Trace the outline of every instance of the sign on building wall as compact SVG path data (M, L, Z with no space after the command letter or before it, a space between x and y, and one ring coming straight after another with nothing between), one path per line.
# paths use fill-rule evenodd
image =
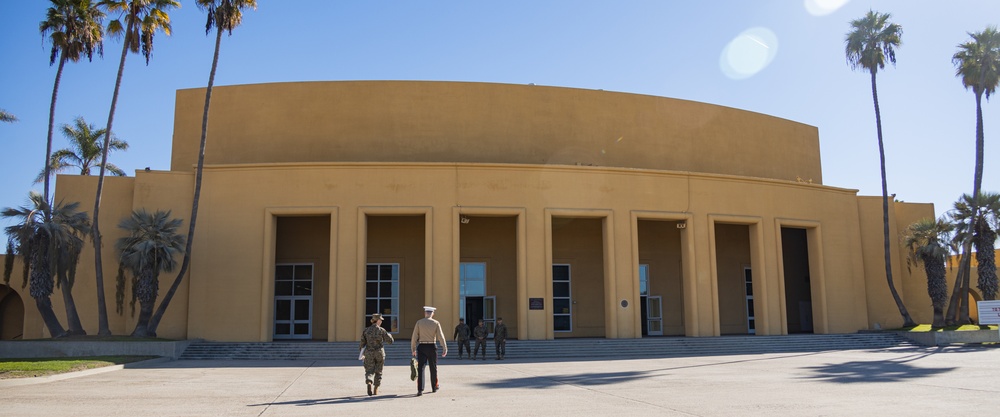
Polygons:
M529 310L543 310L544 308L544 299L542 298L529 298Z
M1000 324L1000 301L977 301L979 318L979 324Z

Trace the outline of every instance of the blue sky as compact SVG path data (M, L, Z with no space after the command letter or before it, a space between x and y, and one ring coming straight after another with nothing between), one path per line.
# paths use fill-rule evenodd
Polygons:
M878 84L886 149L889 191L905 202L932 202L940 215L963 193L971 192L974 160L975 97L961 85L951 61L956 45L969 39L967 33L1000 23L1000 2L993 0L953 0L948 2L825 0L719 1L623 0L463 1L259 0L259 8L245 15L243 25L223 40L216 85L324 80L435 80L529 84L626 92L698 101L763 113L819 127L825 185L861 190L860 195L881 195L877 144L869 74L850 70L843 53L848 22L872 9L893 14L892 20L903 27L903 44L897 51L898 64L878 73ZM157 35L153 56L148 67L138 55L129 55L114 125L115 133L132 146L127 152L112 154L111 161L131 174L140 168L169 169L175 90L206 86L215 38L204 35L205 14L190 0L181 0L182 8L172 12L173 36ZM50 45L37 31L49 1L0 1L0 107L20 118L17 124L1 124L0 207L22 206L42 166L49 105L56 68L48 63ZM105 126L122 44L112 38L105 43L105 57L67 65L61 82L55 120L58 127L80 116L100 127ZM999 191L1000 153L1000 103L984 102L986 141L984 191ZM54 140L55 150L68 145L57 130Z

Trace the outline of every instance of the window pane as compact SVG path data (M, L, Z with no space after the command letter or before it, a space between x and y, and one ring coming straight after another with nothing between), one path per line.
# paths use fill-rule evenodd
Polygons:
M662 322L659 320L652 320L648 321L648 331L651 333L657 333L662 331Z
M293 281L275 281L275 296L283 296L292 295L292 289Z
M294 305L295 313L294 320L299 321L305 321L309 320L310 316L310 307L311 303L307 300L297 300Z
M296 280L294 283L295 284L294 295L312 295L312 281L300 281Z
M393 277L393 272L392 274L393 266L391 265L379 265L379 280L391 280Z
M640 283L640 295L648 295L649 293L648 288L648 284L645 280L641 280Z
M753 299L748 299L747 302L747 306L748 316L752 317L753 315L754 317L754 304Z
M372 281L373 280L377 280L378 276L378 266L376 265L367 265L366 272L366 280Z
M648 317L658 318L661 317L660 307L661 307L659 302L649 302L647 305L648 313Z
M378 283L376 282L367 282L366 285L366 297L377 297L378 293Z
M563 298L557 298L553 300L553 312L558 314L561 313L570 313L570 300Z
M571 331L571 320L570 316L566 315L558 315L554 317L554 331Z
M570 284L567 282L553 282L553 297L570 297Z
M753 295L753 288L752 283L747 282L745 286L746 288L746 295L750 296Z
M277 265L275 275L275 280L292 280L292 274L293 270L292 266L288 265Z
M290 333L290 324L286 323L276 323L275 325L275 329L274 333L277 335L289 335Z
M393 332L398 332L399 330L398 323L398 319L396 316L392 316L390 320L388 320L392 322L390 331Z
M312 265L295 265L294 280L312 280Z
M275 320L291 320L291 300L276 300L275 316Z
M485 282L478 280L467 280L466 283L466 296L485 296Z
M392 282L379 282L379 297L392 297L394 294L392 290Z
M366 312L367 314L371 314L379 312L378 309L378 300L376 299L367 299L366 302Z
M748 327L750 330L754 330L755 328L755 320L751 319L748 322Z
M569 267L566 265L553 265L553 281L569 281Z
M305 323L301 324L297 323L294 326L296 335L304 335L309 334L309 323Z
M379 312L382 314L389 314L393 313L392 306L392 301L389 299L380 299L378 305L379 303Z

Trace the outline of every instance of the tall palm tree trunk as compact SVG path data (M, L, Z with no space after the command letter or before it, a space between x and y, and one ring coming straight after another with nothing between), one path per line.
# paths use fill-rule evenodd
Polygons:
M38 246L40 249L33 252L30 258L25 260L31 266L30 277L30 283L29 294L35 299L36 305L44 323L50 334L53 338L62 337L67 335L66 331L62 326L53 310L50 297L53 289L53 281L49 266L47 238L43 237L39 237L42 241Z
M952 325L968 323L968 295L966 291L963 298L963 287L967 285L968 279L971 272L971 248L972 244L971 239L967 239L962 246L959 262L959 266L954 287L946 316L946 324ZM962 305L965 305L966 316L961 316Z
M52 150L52 139L54 127L54 116L56 105L59 86L62 74L66 60L65 53L61 53L60 56L50 104L50 111L49 116L45 159L43 167L44 173L44 183L43 198L46 203L50 202L49 196L51 168L50 161ZM50 220L50 214L46 213L46 221Z
M97 292L99 326L98 335L111 335L108 322L108 318L104 288L104 281L102 259L102 238L99 226L99 217L108 156L110 148L110 141L114 116L128 50L127 36L124 40L113 94L104 139L93 213L92 233L95 250L95 277ZM130 19L125 33L131 33L134 22Z
M86 331L84 330L78 313L76 308L75 301L72 295L72 285L69 284L64 280L60 278L62 298L66 307L67 323L67 335L86 335Z
M205 151L207 140L207 130L212 91L218 62L223 29L217 27L217 32L214 55L207 87L203 116L203 120L198 160L196 171L196 180L191 213L184 256L179 272L150 321L148 327L151 335L155 335L157 327L164 314L169 303L176 292L189 267L190 262L201 191Z
M897 306L904 320L904 327L911 327L915 325L896 289L893 281L891 263L891 245L889 221L888 197L885 161L884 145L881 124L880 113L877 95L876 80L876 72L871 70L871 78L874 107L876 119L881 173L883 220L884 248L884 257L886 277L890 291Z
M984 126L982 110L982 91L976 91L976 115L977 119L976 134L976 156L974 177L973 200L974 204L978 205L978 198L981 191L982 179L984 160Z

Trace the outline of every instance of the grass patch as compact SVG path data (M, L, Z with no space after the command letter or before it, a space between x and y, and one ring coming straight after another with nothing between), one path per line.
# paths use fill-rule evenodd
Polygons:
M140 361L155 358L157 356L100 356L96 357L52 358L8 359L0 360L0 379L23 378L45 376L70 372L97 368Z
M949 331L965 331L988 330L998 330L998 325L972 325L970 324L957 326L933 327L929 324L921 324L914 327L908 327L900 328L901 331L914 332Z

